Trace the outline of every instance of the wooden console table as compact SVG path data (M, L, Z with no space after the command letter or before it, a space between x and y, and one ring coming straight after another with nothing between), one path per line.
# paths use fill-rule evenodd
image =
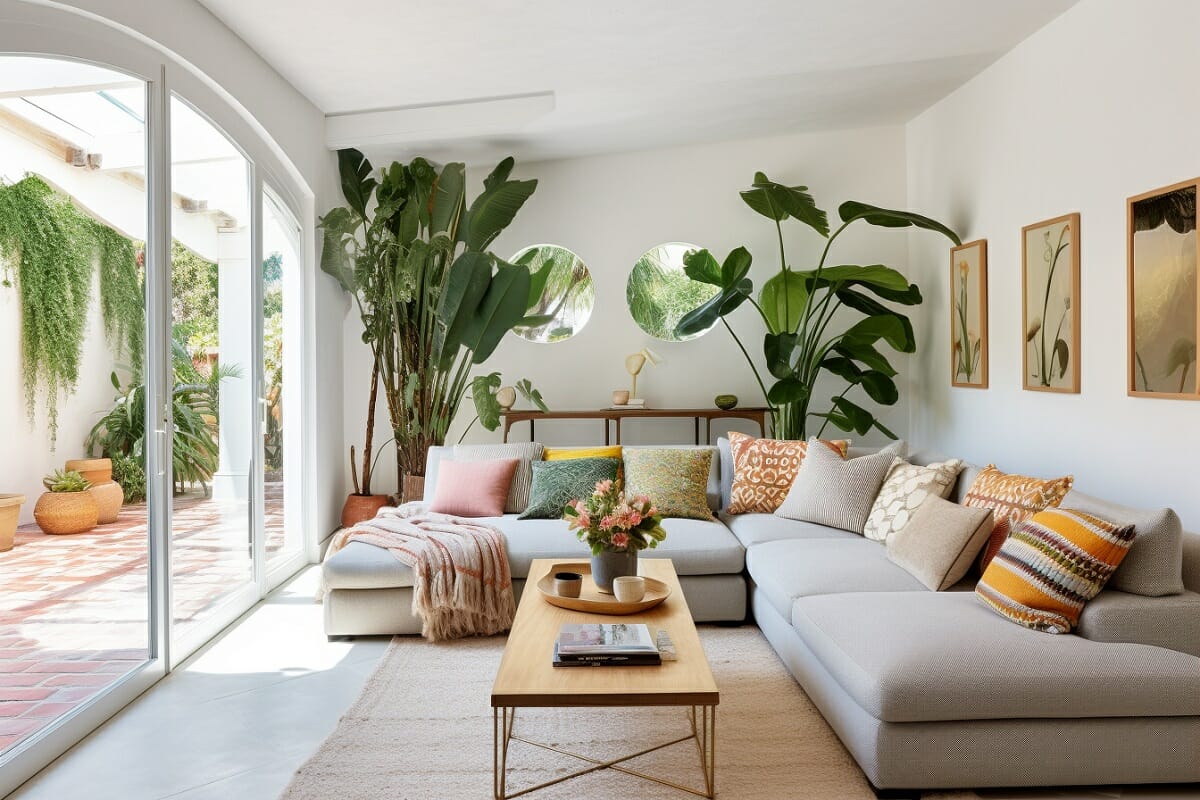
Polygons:
M507 411L503 415L503 441L507 442L510 429L514 423L528 422L530 427L530 439L535 440L535 423L544 420L601 420L604 425L604 445L610 445L610 422L615 422L615 444L621 444L621 422L625 419L690 418L694 419L695 444L700 445L700 420L705 420L705 443L711 443L711 422L715 419L744 419L757 423L761 435L765 435L765 425L769 409L756 407L725 410L714 408L703 409L609 409L543 412L532 410Z

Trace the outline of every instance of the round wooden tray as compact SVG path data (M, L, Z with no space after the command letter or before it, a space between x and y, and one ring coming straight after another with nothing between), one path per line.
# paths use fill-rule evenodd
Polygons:
M599 592L591 576L591 566L589 562L555 563L538 582L537 586L546 601L553 605L567 609L605 615L627 615L647 610L660 604L669 597L671 590L668 585L654 578L645 577L646 593L643 599L635 603L621 603L612 595ZM580 598L562 597L554 593L554 573L566 571L578 573L584 577Z

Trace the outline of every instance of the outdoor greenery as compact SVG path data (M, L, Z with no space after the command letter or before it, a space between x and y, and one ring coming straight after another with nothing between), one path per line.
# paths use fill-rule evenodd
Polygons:
M0 253L4 266L4 285L19 288L22 313L22 359L27 413L32 421L39 388L43 390L52 450L56 442L59 400L74 391L79 373L94 271L98 267L102 315L107 333L117 349L139 369L144 348L142 284L133 244L119 233L89 217L37 176L31 175L14 184L0 184Z
M506 157L485 179L482 192L467 205L465 164L451 163L438 170L424 158L393 164L378 173L360 152L349 148L338 152L340 184L347 205L333 209L320 220L325 235L321 265L354 299L364 326L363 339L374 354L363 464L369 468L376 384L382 385L397 448L398 474L423 476L427 447L442 444L471 384L471 368L486 361L506 333L516 327L538 327L551 321L547 315L527 314L541 298L552 264L533 274L526 267L507 263L487 250L536 189L536 180L510 180L515 160Z
M140 461L130 456L116 455L111 457L113 480L123 488L123 503L128 504L141 502L146 499L146 478L144 466Z
M203 373L194 365L185 345L176 339L172 347L174 379L172 396L173 436L173 475L177 492L182 492L188 484L203 484L210 480L218 465L217 429L219 385L222 380L241 375L236 366L215 366L207 373ZM86 451L115 459L119 456L133 459L144 471L145 463L146 414L145 385L141 380L123 389L115 371L110 378L118 393L114 407L95 424L85 442Z
M87 491L92 485L80 472L72 470L63 470L59 469L43 478L43 484L48 491L56 493L74 493Z
M171 263L172 293L172 319L174 336L185 343L189 351L196 353L218 346L218 268L216 263L205 259L176 240L172 242Z
M691 279L720 288L718 295L682 319L676 331L683 336L708 329L719 319L735 338L773 411L775 436L785 439L806 439L810 416L823 420L815 435L821 436L828 424L863 435L876 428L890 438L897 438L871 412L846 396L859 386L870 400L885 406L897 403L896 371L875 345L882 340L898 352L915 353L916 341L909 318L872 297L902 305L915 305L923 301L919 289L896 270L883 266L825 265L834 241L856 221L889 228L915 227L938 232L957 244L962 243L952 230L932 219L904 211L889 210L850 200L837 209L841 223L831 235L827 214L818 207L806 187L777 184L758 171L751 187L740 194L750 208L774 222L779 245L780 271L764 284L756 301L753 297L753 281L748 277L752 256L743 246L735 249L720 263L706 250L690 251L685 258L687 274ZM767 369L775 381L768 389L749 352L724 318L747 301L758 312L767 330L762 341ZM795 270L787 261L781 222L790 218L802 222L826 240L815 269ZM810 411L816 382L823 372L846 381L826 411ZM843 308L862 316L852 324L829 329L835 317Z
M595 293L592 277L583 261L573 252L565 248L552 245L540 245L524 249L512 262L526 267L535 275L549 264L549 271L543 291L530 311L532 315L550 317L549 321L535 327L514 327L513 332L530 341L546 343L562 341L575 335L586 324L593 310Z
M671 244L651 249L640 258L631 272L627 283L626 297L631 316L643 331L658 339L670 341L699 336L703 330L682 338L677 332L678 324L684 316L708 301L720 291L717 287L690 279L684 271L681 261L671 261Z

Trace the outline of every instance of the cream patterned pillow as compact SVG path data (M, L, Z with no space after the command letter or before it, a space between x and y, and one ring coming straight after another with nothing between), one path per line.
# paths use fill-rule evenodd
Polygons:
M866 538L885 543L890 537L905 527L914 512L930 495L944 499L949 496L959 473L964 465L963 461L955 459L922 466L911 464L900 458L895 458L869 514L863 533Z

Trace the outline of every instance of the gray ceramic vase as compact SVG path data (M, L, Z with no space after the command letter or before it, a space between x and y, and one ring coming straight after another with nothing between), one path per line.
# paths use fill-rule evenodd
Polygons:
M612 594L612 582L616 577L638 575L638 554L636 550L620 551L612 551L604 550L598 555L591 556L591 564L592 576L598 590L603 593Z

